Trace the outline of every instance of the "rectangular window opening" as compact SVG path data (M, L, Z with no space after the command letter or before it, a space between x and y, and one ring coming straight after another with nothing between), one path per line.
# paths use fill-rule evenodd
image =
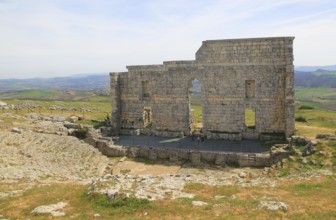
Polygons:
M246 80L245 82L245 86L246 98L251 98L255 97L255 80Z
M245 111L245 126L250 129L255 129L256 125L256 115L255 108L246 108Z
M142 91L143 97L150 97L149 85L149 81L142 81Z

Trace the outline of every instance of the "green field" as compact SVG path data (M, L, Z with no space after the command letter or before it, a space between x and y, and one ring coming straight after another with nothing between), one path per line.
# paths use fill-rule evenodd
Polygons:
M323 74L332 75L336 75L336 71L317 71L313 72L310 72L313 74L319 76Z
M318 108L333 110L335 110L336 108L336 88L323 88L319 87L321 88L296 88L295 91L295 97L297 102L305 103L309 103L314 106Z
M38 109L38 108L30 110L37 113L79 115L85 115L87 118L100 120L106 118L111 112L111 97L94 91L68 91L46 90L27 90L25 91L0 93L0 99L9 104L18 104L24 102L34 104L42 107L42 109ZM336 115L335 111L336 107L336 88L297 88L295 93L297 105L296 117L303 117L307 122L297 122L301 125L316 126L334 129L335 125ZM197 96L191 96L190 105L193 110L194 108L194 122L196 128L202 128L202 115L201 98L198 94ZM94 110L91 112L76 112L52 111L47 109L53 106L68 108L89 108ZM247 112L246 117L247 125L253 125L254 117L253 112ZM16 111L12 111L13 113L24 114L29 113L27 108ZM313 107L313 110L297 109L303 105L308 105Z
M23 100L52 100L75 101L98 101L107 102L111 100L110 96L105 92L99 91L95 91L73 90L64 91L58 90L37 90L33 89L35 90L12 91L8 92L0 92L0 100L16 99Z
M74 115L79 116L83 116L87 119L103 120L109 115L111 114L112 109L111 102L103 101L99 100L99 101L52 101L22 100L5 100L7 104L12 104L16 105L22 103L26 103L34 105L41 106L41 108L27 109L29 108L23 108L19 110L4 110L0 111L0 113L11 113L15 114L24 115L28 113L36 113L49 115L52 114L52 115L59 114L71 116ZM51 110L48 108L53 106L61 107L69 109L74 108L77 110ZM89 109L92 111L83 111L79 108L85 109Z

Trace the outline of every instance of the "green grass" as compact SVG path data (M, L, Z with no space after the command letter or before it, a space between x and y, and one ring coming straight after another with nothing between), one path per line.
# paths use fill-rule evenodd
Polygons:
M336 109L336 88L323 88L319 87L317 88L295 88L295 97L297 101L299 101L301 105L309 105L314 107L315 108L332 109Z
M255 126L256 117L255 116L255 110L253 109L246 109L245 112L245 125L250 128L254 128Z
M201 96L199 95L191 95L190 100L190 108L194 110L194 129L198 129L202 128L203 121L202 110L202 105Z
M74 101L83 101L106 102L110 102L112 98L108 95L103 95L102 93L93 91L73 90L69 91L55 90L48 90L34 89L32 90L14 91L4 92L0 92L0 99L6 100L9 99L19 99L23 100L27 99L32 100L53 100Z
M10 113L23 115L28 113L54 114L62 114L71 116L72 115L83 116L88 120L83 122L84 123L91 124L95 126L100 123L90 122L91 119L102 120L106 119L107 115L111 114L112 109L111 102L91 101L62 101L44 100L46 101L38 100L21 100L16 99L12 100L4 100L8 104L12 104L16 105L24 102L43 107L41 109L37 108L33 109L29 113L26 107L18 111L14 110L5 110L0 112L1 113ZM49 107L53 107L51 106L56 106L66 108L76 108L78 111L67 111L53 110L49 110ZM91 112L81 111L80 108L87 108L92 110Z
M307 122L309 125L321 127L328 128L336 129L336 113L332 111L328 111L319 109L315 109L313 110L296 110L296 115L295 113L296 118L304 118Z
M145 199L139 199L134 197L126 198L118 198L114 200L110 200L106 195L98 194L93 194L89 195L89 200L95 204L96 206L106 208L124 208L128 213L133 212L135 212L137 209L142 208L151 207L151 204L149 200Z
M87 125L91 125L96 129L97 129L103 126L106 126L106 122L103 120L104 121L91 120L86 119L78 121L75 123L80 124Z

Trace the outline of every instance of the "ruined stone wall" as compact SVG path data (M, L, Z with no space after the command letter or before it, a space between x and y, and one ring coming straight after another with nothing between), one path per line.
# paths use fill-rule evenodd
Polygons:
M201 82L203 118L203 130L208 138L216 138L238 140L243 138L250 139L258 139L262 133L273 134L284 134L288 136L294 133L294 99L293 37L278 37L276 38L265 38L226 40L205 41L197 52L195 61L173 61L165 62L161 65L137 66L128 66L128 72L122 73L111 73L111 93L113 100L112 124L115 134L128 132L136 130L141 133L150 133L165 136L176 136L182 134L187 135L191 132L190 121L189 91L192 80L197 79ZM245 126L245 108L255 108L256 120L255 128L251 129ZM150 109L152 122L148 125L144 125L144 108Z

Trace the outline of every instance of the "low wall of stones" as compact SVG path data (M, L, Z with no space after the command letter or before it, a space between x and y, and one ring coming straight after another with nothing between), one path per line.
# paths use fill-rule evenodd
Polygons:
M168 137L183 137L184 135L184 133L180 131L156 131L154 132L155 136Z
M231 140L242 140L242 134L240 133L232 133L218 132L214 132L208 131L207 134L207 139L214 139Z
M191 150L171 149L173 148L168 149L145 147L135 147L114 145L111 138L93 138L91 137L86 139L87 142L99 150L104 155L110 157L117 157L126 156L132 158L142 158L154 161L161 160L168 160L172 162L185 161L189 161L194 164L207 163L225 166L226 164L230 165L238 165L242 167L267 167L282 161L283 158L288 158L291 152L287 150L278 149L274 152L270 151L269 153L247 153L225 152L205 151Z

